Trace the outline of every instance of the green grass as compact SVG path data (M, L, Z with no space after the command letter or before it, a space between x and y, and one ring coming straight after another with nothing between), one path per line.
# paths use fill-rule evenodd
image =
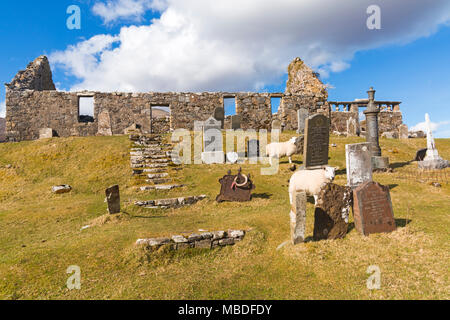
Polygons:
M286 158L282 161L279 174L274 176L260 176L260 165L241 165L245 173L251 173L256 187L254 200L245 204L214 202L220 188L218 181L230 168L235 173L239 165L187 166L175 176L188 187L167 192L142 192L137 189L129 165L129 140L125 137L89 137L0 144L0 299L450 299L449 266L449 223L450 199L449 170L434 179L442 180L442 188L433 187L420 177L413 175L417 172L416 163L406 163L413 158L416 150L426 146L424 139L402 141L381 139L383 154L389 156L396 172L375 174L374 180L391 187L395 217L399 227L396 232L362 237L353 227L345 239L334 241L309 242L295 246L289 244L276 251L278 246L290 239L289 220L288 181L292 173ZM133 245L138 238L167 236L187 232L195 232L199 230L251 229L244 241L235 246L211 251L193 250L181 252L160 251L150 255ZM160 198L207 194L208 199L188 208L164 211L149 211L131 205L135 200ZM106 219L105 189L114 184L120 184L124 214ZM337 148L331 148L330 164L345 169L345 144L364 141L359 138L331 137ZM72 265L80 265L82 273L82 289L71 291L66 288L66 269ZM366 289L367 267L378 264L382 273L381 290L373 291ZM68 195L52 195L51 187L58 184L70 184L74 189ZM450 140L437 140L437 146L443 158L450 159ZM307 238L313 234L313 205L308 203ZM347 177L342 172L335 182L344 185ZM288 140L294 133L284 133L281 140ZM95 225L83 231L79 228L89 224ZM302 156L295 156L294 160L300 165Z

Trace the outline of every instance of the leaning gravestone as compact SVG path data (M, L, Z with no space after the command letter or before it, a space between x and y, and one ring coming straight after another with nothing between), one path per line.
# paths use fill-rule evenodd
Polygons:
M232 126L232 130L237 130L241 129L242 116L240 115L233 115L231 118Z
M224 127L225 115L225 111L223 107L219 107L215 108L213 117L218 121L222 122L221 123L221 129L225 128Z
M313 169L319 167L324 166L328 164L329 149L329 120L325 115L317 114L310 117L306 120L305 132L304 155L304 160L306 169Z
M365 182L372 181L372 158L370 150L371 144L369 143L360 143L354 144L346 145L346 156L347 178L347 185L353 189Z
M225 155L223 151L223 138L221 128L221 122L212 117L203 123L203 137L204 151L202 154L202 161L207 164L212 164L216 163L223 164L225 160Z
M290 214L291 238L293 245L301 243L305 241L306 221L306 211L307 197L305 192L296 192L293 196L293 202Z
M315 211L314 238L315 241L340 239L345 237L348 231L349 215L352 199L352 193L351 188L329 183L322 188L318 196Z
M109 214L116 214L121 212L120 203L120 192L119 187L120 186L116 185L106 189L106 199L108 206L108 210Z
M300 134L304 133L305 129L306 120L309 116L309 112L308 109L299 109L297 112L298 124L298 128L297 133Z
M389 188L373 181L371 182L365 182L353 191L353 210L355 225L356 229L362 234L366 236L370 234L376 233L391 232L396 230L396 226L393 211Z

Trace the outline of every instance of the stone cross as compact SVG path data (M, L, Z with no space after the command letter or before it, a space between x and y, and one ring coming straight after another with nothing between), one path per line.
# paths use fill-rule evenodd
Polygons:
M307 197L305 192L295 192L293 198L293 202L290 214L291 238L293 245L301 243L305 241L306 221L306 211Z
M108 206L108 210L109 214L117 214L121 212L120 203L120 192L119 187L120 186L116 185L106 189L106 199Z
M443 169L450 166L449 161L445 160L440 157L437 149L436 148L435 143L432 132L430 118L428 112L425 116L426 121L427 147L426 155L423 161L418 162L419 168L424 169L429 169L434 170L439 169Z
M318 167L323 166L328 164L329 150L329 141L330 137L329 132L329 119L325 116L321 114L317 114L310 117L306 120L305 132L304 153L304 160L306 169L312 169Z
M372 162L370 149L371 145L370 143L359 143L357 144L352 144L346 145L346 157L347 179L347 185L353 189L365 182L372 181Z
M362 234L366 236L370 234L377 233L391 232L396 230L396 225L392 205L389 188L373 181L371 182L365 182L353 191L353 198L354 202L353 207L354 220L356 229Z

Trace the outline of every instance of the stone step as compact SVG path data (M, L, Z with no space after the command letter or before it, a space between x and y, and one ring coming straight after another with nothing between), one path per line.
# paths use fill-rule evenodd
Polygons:
M158 174L168 173L167 170L167 168L155 168L151 169L145 169L144 168L143 173Z
M157 209L178 208L195 204L200 201L206 198L206 195L200 195L202 196L197 196L183 197L168 199L151 200L145 201L136 201L135 204L137 206L149 209Z
M167 185L162 184L162 185L144 186L140 187L141 192L142 191L163 190L170 190L184 187L184 185L174 185L176 184Z
M167 173L158 173L156 174L149 174L146 176L150 179L158 179L165 178L169 177L169 174Z
M167 184L172 182L172 179L168 179L158 178L156 179L146 179L145 181L146 183L150 183L154 185L158 185Z

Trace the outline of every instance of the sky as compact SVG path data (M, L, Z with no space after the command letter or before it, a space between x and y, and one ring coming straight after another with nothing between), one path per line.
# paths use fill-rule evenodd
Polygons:
M405 122L410 128L423 129L426 112L430 114L435 136L450 138L450 115L448 110L450 95L450 0L425 1L421 0L213 0L75 0L35 1L2 1L0 12L0 81L8 82L31 61L43 53L49 57L53 72L53 79L58 89L69 91L88 89L106 91L226 91L230 92L251 91L284 92L287 79L287 65L298 56L321 75L321 80L329 86L330 100L346 101L367 97L367 90L372 86L377 90L376 99L402 101L401 108ZM81 30L67 28L68 9L73 4L80 8ZM373 21L373 4L380 8L380 29L368 29L367 21ZM0 86L0 117L5 113L5 88Z

